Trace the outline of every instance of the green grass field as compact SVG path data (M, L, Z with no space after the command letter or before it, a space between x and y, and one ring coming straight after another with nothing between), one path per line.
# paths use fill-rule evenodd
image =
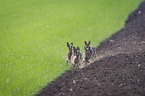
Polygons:
M75 46L80 46L82 54L83 52L84 44L84 40L89 40L93 41L91 45L97 46L101 42L119 30L124 26L125 21L130 13L135 9L142 0L42 0L0 0L0 54L0 96L30 96L35 94L39 91L50 82L70 68L70 65L65 65L65 56L67 51L66 42L73 42Z

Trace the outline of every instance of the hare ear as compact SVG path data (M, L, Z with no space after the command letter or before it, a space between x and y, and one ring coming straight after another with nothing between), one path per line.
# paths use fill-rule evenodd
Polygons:
M74 53L75 51L75 47L73 47Z
M70 48L70 46L68 42L67 43L67 47Z
M73 44L72 42L70 46L72 49Z
M77 45L77 50L81 50L80 49Z
M90 40L88 43L88 47L90 44Z
M87 42L85 40L84 42L87 47Z

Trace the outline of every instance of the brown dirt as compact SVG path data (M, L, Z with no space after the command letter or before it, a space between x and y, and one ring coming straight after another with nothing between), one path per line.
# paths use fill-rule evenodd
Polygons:
M71 71L68 71L54 81L43 89L37 96L145 96L145 0L139 7L139 8L132 13L129 17L126 23L125 27L108 39L100 44L97 49L97 54L98 54L97 58L94 58L95 62L84 68L72 74Z

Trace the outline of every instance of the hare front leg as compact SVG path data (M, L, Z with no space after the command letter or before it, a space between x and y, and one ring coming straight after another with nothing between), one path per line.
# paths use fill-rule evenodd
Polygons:
M75 69L75 65L73 64L71 64L71 68L72 74L74 73Z

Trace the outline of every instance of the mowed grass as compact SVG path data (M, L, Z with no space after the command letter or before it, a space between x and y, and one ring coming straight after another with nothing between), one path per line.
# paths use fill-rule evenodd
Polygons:
M73 42L75 46L80 46L82 54L83 52L84 44L84 40L92 40L91 45L96 46L101 42L123 27L125 22L124 22L132 11L137 8L138 4L143 0L42 0L0 0L0 54L0 96L27 96L34 95L50 82L70 68L70 64L65 64L65 57L67 51L66 42Z

